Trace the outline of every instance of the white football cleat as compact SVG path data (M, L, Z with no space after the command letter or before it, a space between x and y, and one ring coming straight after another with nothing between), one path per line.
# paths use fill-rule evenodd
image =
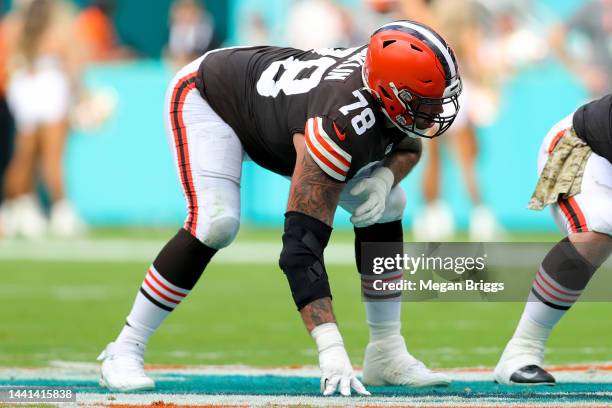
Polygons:
M496 217L492 211L487 207L483 205L478 205L473 208L470 218L469 231L469 237L471 241L478 242L490 242L496 240L502 239L504 235L503 229L498 222Z
M413 229L414 239L418 242L445 242L450 240L454 237L455 231L455 223L451 208L441 200L437 200L428 204L424 208L420 209L414 217Z
M555 381L554 377L540 367L543 363L544 351L544 343L528 339L512 338L507 345L494 371L494 378L496 382L503 384L521 384L525 385L544 384L553 385Z
M54 236L62 238L72 238L80 236L84 233L86 228L84 223L72 205L65 198L52 206L50 216L50 231Z
M404 385L412 387L443 386L450 384L451 380L447 375L431 371L423 363L412 356L407 350L404 339L401 335L393 335L384 339L369 343L366 349L363 367L363 383L369 385L377 386L388 385Z
M28 195L23 195L15 200L12 215L16 224L17 234L27 239L34 240L42 239L46 236L48 227L48 221L41 207L37 197L33 194L26 194Z
M144 346L132 343L110 343L97 359L102 362L101 371L101 377L99 381L100 386L107 388L113 391L126 391L149 390L153 389L155 385L154 381L144 373Z
M2 236L10 238L14 237L18 235L18 224L16 221L15 200L5 200L0 207L0 237Z

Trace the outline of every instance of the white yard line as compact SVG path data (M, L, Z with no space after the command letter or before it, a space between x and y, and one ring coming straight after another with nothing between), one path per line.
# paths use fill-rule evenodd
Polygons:
M345 407L445 407L509 407L518 406L523 407L527 404L524 400L513 402L503 398L492 398L473 400L460 397L452 397L448 396L440 397L429 396L423 397L379 397L375 396L365 397L354 396L350 397L289 396L235 395L197 395L189 394L179 395L157 394L115 394L109 399L109 394L92 394L82 393L77 395L77 401L79 405L102 407L112 404L121 404L141 406L149 405L161 401L167 404L198 406L218 405L229 406L246 406L250 407L273 406L284 407L288 406ZM529 407L582 407L605 406L596 402L569 402L551 401L540 403L529 401Z
M149 262L156 257L161 248L166 244L165 240L105 239L50 240L29 241L23 240L0 239L0 260L67 261L124 261ZM280 235L277 242L271 242L239 241L220 251L214 258L214 263L233 264L268 264L277 262L281 249ZM542 248L524 244L512 246L512 256L508 257L504 252L505 248L497 245L486 249L490 259L495 259L495 266L531 267L540 263L543 256ZM354 265L354 243L332 243L325 249L325 260L327 264ZM612 266L612 258L604 266L608 268Z
M122 261L149 262L155 258L161 248L165 245L165 241L157 240L131 240L109 239L91 240L84 239L70 241L52 240L44 241L0 240L0 260L66 261ZM214 259L214 263L253 264L268 264L277 262L281 249L281 243L236 242L218 253ZM325 259L328 264L354 264L354 250L352 244L335 244L326 249Z

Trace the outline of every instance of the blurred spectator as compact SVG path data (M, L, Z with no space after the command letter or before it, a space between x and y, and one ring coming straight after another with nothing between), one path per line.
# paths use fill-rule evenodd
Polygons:
M249 11L246 16L246 25L238 24L237 30L239 37L238 43L245 46L254 46L267 45L271 44L270 32L265 20L261 13L258 11Z
M437 28L441 28L439 23L430 6L431 6L432 0L398 0L400 13L406 18L420 22L429 26L435 29Z
M91 4L80 12L77 19L77 28L79 36L87 50L87 60L97 62L121 59L132 57L133 53L129 50L119 45L116 32L112 18L115 6L115 0L92 0Z
M9 64L9 80L7 90L8 103L15 117L17 128L14 153L5 177L5 190L6 198L2 210L3 228L8 235L20 235L32 238L42 237L49 226L51 232L60 236L71 236L80 232L84 226L65 196L63 173L63 158L68 130L68 113L79 78L81 69L80 47L76 41L74 12L68 4L60 0L32 0L18 13L20 22L14 49L11 54ZM52 203L49 225L35 194L35 181L38 169Z
M364 42L361 36L360 29L357 25L352 13L349 9L340 6L339 10L339 14L341 18L341 27L340 27L342 34L341 47L347 48L352 47L361 46L368 42L369 38L368 36Z
M458 2L454 0L401 0L401 10L406 18L424 23L438 30L452 46L458 61L464 89L460 98L460 111L448 134L439 139L428 140L425 144L425 166L423 180L423 193L425 205L414 217L413 229L416 241L444 241L452 238L455 231L454 217L451 209L441 198L441 146L450 143L457 158L472 206L469 229L470 239L477 241L486 241L494 239L501 232L493 212L484 205L476 173L476 164L478 149L475 124L470 112L475 109L473 89L481 85L477 82L484 75L483 66L479 58L481 35L478 26L478 10L476 2L472 0Z
M9 162L12 152L12 146L14 129L13 118L8 106L6 98L7 64L9 49L9 45L11 41L9 30L9 23L3 15L0 21L0 204L3 198L2 190L4 173Z
M421 22L433 28L437 28L435 23L435 19L429 8L430 0L361 0L361 6L362 10L356 15L357 23L361 30L362 34L366 36L366 41L375 29L387 23L398 20L405 19L409 19Z
M88 63L113 61L131 59L135 57L135 52L119 43L113 19L116 4L116 0L91 0L91 4L80 11L76 19L76 29L82 42L83 52L83 60ZM91 130L97 128L113 114L117 104L116 90L108 88L88 89L79 86L79 93L75 97L71 114L71 125L78 130Z
M299 49L329 48L340 47L347 47L356 44L351 44L352 33L346 31L350 29L350 24L347 24L346 17L342 9L331 0L296 0L292 5L289 11L286 25L288 32L289 45Z
M359 37L359 43L364 44L368 42L371 35L377 28L389 22L406 18L402 10L402 4L401 0L361 0L353 9L353 23L357 30L357 34Z
M176 67L181 67L200 56L206 52L219 46L215 37L215 27L214 20L208 12L204 4L196 0L177 0L173 5L170 11L170 29L169 40L166 53L173 62Z
M398 0L363 0L372 10L378 13L382 14L386 14L394 12L398 4Z
M543 61L549 53L549 49L545 31L542 21L543 15L535 14L534 3L530 0L479 0L480 28L482 32L481 49L483 56L479 59L488 68L485 73L489 74L486 80L491 84L499 84L515 74L519 70Z
M578 9L566 23L556 26L551 33L551 46L562 63L579 77L590 94L591 98L599 97L612 91L612 0L588 0ZM577 53L571 53L567 36L572 33L580 33L584 38L582 49Z

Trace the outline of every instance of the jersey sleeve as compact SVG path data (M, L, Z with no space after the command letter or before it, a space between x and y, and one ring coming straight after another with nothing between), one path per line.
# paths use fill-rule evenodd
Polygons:
M310 156L326 174L338 181L342 182L346 181L353 160L350 143L351 137L347 135L348 131L339 124L325 116L314 116L307 120L305 128L305 141L308 152Z

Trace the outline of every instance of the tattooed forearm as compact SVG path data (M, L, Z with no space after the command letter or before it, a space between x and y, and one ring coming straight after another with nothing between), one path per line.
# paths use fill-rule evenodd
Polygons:
M323 172L308 154L303 147L297 151L297 157L295 169L292 179L287 209L287 211L297 211L308 215L318 219L331 226L336 208L339 201L340 194L345 184L333 180Z
M305 326L310 333L316 326L326 323L334 323L336 322L332 307L332 303L331 298L328 297L315 300L299 310Z
M403 151L393 152L389 157L387 157L384 162L384 166L389 168L393 172L394 176L394 186L400 182L413 168L418 162L420 158L420 153Z
M294 143L296 151L296 163L292 179L287 209L289 211L297 211L315 218L331 226L344 184L333 180L322 171L310 156L305 148L303 135L297 133L294 137ZM335 322L332 306L331 297L325 297L311 302L301 309L300 313L307 330L311 331L318 325Z

